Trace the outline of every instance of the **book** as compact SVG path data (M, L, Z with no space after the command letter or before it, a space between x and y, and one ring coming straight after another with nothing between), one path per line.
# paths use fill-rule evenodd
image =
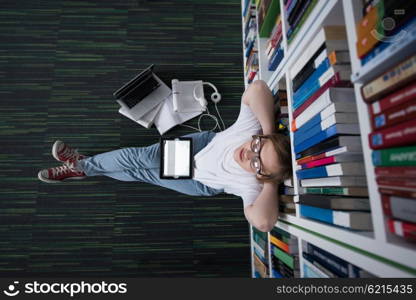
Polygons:
M340 275L332 271L331 271L316 259L315 256L312 255L306 252L303 252L303 257L309 262L318 270L323 273L326 274L326 277L334 278L338 278L341 277Z
M286 16L287 14L287 20L289 24L293 23L293 21L302 9L302 8L307 1L308 0L297 0L288 10Z
M325 44L323 44L314 55L311 59L298 74L292 81L292 85L293 91L297 91L301 85L305 82L324 59L328 58L331 65L335 65L336 64L341 65L350 64L350 59L348 50L342 50L332 51L330 54L325 47Z
M300 273L298 269L297 268L293 269L289 268L285 263L278 259L274 256L272 256L272 267L273 267L279 271L284 277L285 278L291 278L300 277Z
M312 162L324 159L330 157L334 156L347 155L352 155L357 157L362 155L361 149L356 147L354 148L349 147L345 146L337 147L333 148L331 144L331 147L328 147L328 151L317 154L316 154L305 156L296 160L297 164L303 168L304 166L302 165ZM326 143L330 142L334 142L333 138L322 143L328 144ZM345 136L339 136L339 138L343 138Z
M292 81L301 71L319 49L324 45L328 53L333 51L344 50L348 50L347 36L345 26L337 26L323 26L321 30L315 35L311 41L308 46L293 66L289 70L289 76Z
M328 165L305 169L300 170L296 171L297 177L299 179L318 178L322 177L339 176L349 176L356 175L365 176L365 170L364 166L362 162L344 162L342 163L337 163Z
M277 15L281 14L280 13L280 5L279 0L271 0L269 5L265 10L266 14L264 18L262 23L259 23L259 37L264 38L269 37L273 29ZM261 3L263 3L267 0L263 0L263 2Z
M282 250L289 254L296 254L298 251L298 244L296 243L294 243L290 245L271 235L270 236L270 242Z
M379 190L380 194L395 196L409 198L416 198L416 192L409 191L405 191L390 189L380 188Z
M274 55L270 60L268 64L268 70L270 71L274 71L282 60L284 56L284 52L282 47L279 47Z
M384 188L396 190L400 190L416 192L416 178L391 177L377 177L376 179L377 185L378 183L379 188Z
M330 106L327 110L316 116L303 125L304 126L300 128L294 132L294 143L295 145L299 144L314 135L336 124L358 124L358 117L356 113L339 113L333 112L331 115L326 115L334 110L334 106ZM324 119L321 119L321 114Z
M320 96L307 108L303 112L293 119L291 126L291 130L294 131L301 127L314 117L320 114L320 118L323 119L331 114L335 112L356 112L355 98L353 89L345 88L329 88Z
M359 268L344 260L312 244L308 243L307 246L307 251L311 256L313 261L319 262L322 266L341 277L349 277L354 278L359 277L360 272L360 268Z
M355 230L372 230L371 214L367 212L355 211L339 211L304 205L300 205L300 212L301 216L312 219L339 226Z
M416 119L416 101L410 101L392 108L389 110L379 114L375 115L371 118L371 123L373 130L377 130L385 128L396 124L414 119Z
M382 99L374 102L369 106L370 113L372 117L383 112L387 111L392 108L396 106L400 105L414 99L416 96L416 82L406 86L401 89L389 94Z
M329 88L332 87L350 87L352 86L350 81L345 80L341 80L341 76L338 71L335 75L334 75L324 84L311 96L306 100L303 104L293 111L293 118L296 118L304 111L320 96Z
M298 256L292 256L287 253L279 248L273 245L271 245L271 248L274 256L276 257L289 267L290 269L298 268L299 266Z
M416 241L416 224L414 223L399 221L400 220L389 219L387 222L388 224L389 231L397 235L405 238L412 241Z
M306 253L304 252L302 253L303 257L303 271L304 275L303 278L330 278L333 276L330 276L325 272L321 270L309 260L310 256Z
M367 102L371 102L387 94L392 91L397 89L405 85L410 82L416 78L416 55L414 55L400 63L394 67L362 86L361 91L363 99Z
M416 118L387 128L375 131L369 134L369 144L372 149L381 149L391 147L395 147L408 145L416 142Z
M362 22L358 23L358 25L366 24L365 28L362 26L357 26L357 44L356 42L357 50L357 54L361 59L366 55L376 46L382 41L394 34L396 27L400 27L413 16L412 11L414 11L414 4L410 1L403 0L405 1L379 1L375 7L371 9ZM389 22L393 22L394 26L385 26L385 22L386 18ZM401 13L396 13L397 11Z
M410 146L408 147L400 147L377 150L372 152L372 161L375 166L416 166L416 146Z
M296 154L300 153L309 148L327 139L336 135L347 134L360 134L360 129L358 124L335 124L327 128L312 136L298 144L297 145L295 141L294 150Z
M253 258L254 266L255 270L259 273L262 278L267 278L268 276L268 268L254 253Z
M361 139L359 136L338 136L331 138L322 142L317 145L311 147L306 150L301 152L296 155L296 159L298 159L310 156L315 156L320 154L329 152L328 155L333 155L346 152L346 151L355 152L362 152Z
M366 177L362 176L334 176L332 177L317 178L309 179L302 179L300 182L302 187L309 187L340 186L347 187L351 186L356 187L365 187L367 186Z
M295 34L295 31L297 27L300 23L303 17L308 10L309 6L313 5L314 1L310 0L306 0L301 8L298 13L294 14L294 17L290 23L289 21L289 24L288 29L286 34L288 38L289 39L294 32Z
M300 165L301 169L307 169L336 163L347 162L354 162L363 161L363 157L362 153L342 153L344 154L335 155L326 157L316 160L311 161Z
M284 278L282 274L280 274L277 270L273 269L272 270L272 278Z
M351 71L351 65L331 65L327 57L314 71L304 83L294 92L293 97L293 108L296 109L299 107L321 87L337 73L338 73L341 80L347 81L350 79Z
M314 194L335 195L352 196L363 197L367 197L368 195L368 189L365 187L307 187L304 191L305 194Z
M388 38L382 40L372 49L364 56L361 59L361 65L363 66L371 61L376 58L382 60L387 57L391 54L389 50L394 48L394 43ZM402 37L407 36L406 43L411 44L415 39L416 26L415 28L416 18L413 17L412 19L405 23L400 26L396 25L394 29L393 33L398 35L394 38L398 39Z
M354 210L369 211L370 209L369 198L348 197L344 197L323 195L299 195L299 203L305 205L335 210Z
M405 221L416 222L416 199L400 197L396 196L381 194L381 198L383 209L384 214L395 219L399 219Z
M299 31L302 27L305 22L308 18L314 8L318 2L318 0L312 0L311 2L306 9L297 25L290 34L290 36L288 36L288 40L287 41L289 45L293 40Z
M375 167L375 172L376 176L385 177L416 177L416 166L403 166L401 167Z
M325 56L326 51L324 52L325 48L325 44L323 42L319 49L315 52L309 60L301 70L292 80L292 90L295 91L299 88L304 81L308 78L322 61L322 52Z

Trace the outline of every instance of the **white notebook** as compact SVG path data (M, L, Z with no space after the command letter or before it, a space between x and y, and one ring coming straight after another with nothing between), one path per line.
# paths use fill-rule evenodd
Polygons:
M202 80L196 81L178 81L177 79L173 79L172 82L173 106L173 110L176 112L186 112L184 113L193 112L203 112L206 108L201 105L193 96L193 91L196 86L196 95L201 98L204 94Z

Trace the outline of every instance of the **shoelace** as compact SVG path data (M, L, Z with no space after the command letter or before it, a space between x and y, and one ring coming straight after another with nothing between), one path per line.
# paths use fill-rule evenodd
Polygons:
M65 165L53 168L53 174L54 178L56 176L62 175L72 170L71 169L68 165L65 164Z
M61 155L62 155L65 160L75 159L79 157L81 155L78 153L78 149L73 149L67 146L65 146L65 148Z

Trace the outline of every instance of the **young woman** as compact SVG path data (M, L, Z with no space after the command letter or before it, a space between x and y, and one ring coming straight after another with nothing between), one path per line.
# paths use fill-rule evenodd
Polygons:
M291 167L290 146L287 136L275 133L274 106L272 94L266 83L258 80L252 83L242 96L240 113L236 122L223 132L217 133L208 131L186 135L193 138L194 168L194 179L174 180L159 179L160 154L159 143L146 147L135 147L122 149L87 157L60 141L56 141L53 146L52 153L56 160L63 162L62 166L42 170L37 174L40 180L50 183L73 179L81 179L91 176L106 176L123 181L138 181L150 183L171 189L189 195L210 196L225 192L239 196L243 199L244 213L247 220L254 226L264 232L270 231L277 220L278 212L278 183L291 176Z

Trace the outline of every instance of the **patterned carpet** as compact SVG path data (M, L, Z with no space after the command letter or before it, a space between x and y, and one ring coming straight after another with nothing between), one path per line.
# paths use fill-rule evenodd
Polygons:
M236 119L243 90L241 35L240 0L116 1L112 0L80 1L52 0L20 1L1 1L0 20L0 95L2 103L0 110L1 141L0 152L0 276L120 276L143 277L250 277L249 226L244 218L241 198L224 194L214 197L192 197L143 183L121 182L102 177L95 177L82 181L60 184L43 184L36 178L38 170L57 165L50 153L54 140L61 139L89 155L124 147L149 145L158 141L159 135L155 128L147 130L118 114L118 105L112 97L112 92L150 63L157 65L155 71L168 84L172 78L211 81L218 87L224 98L219 107L226 125L230 126ZM168 135L181 135L193 131L183 128L175 128ZM213 124L206 120L202 125L210 129Z

